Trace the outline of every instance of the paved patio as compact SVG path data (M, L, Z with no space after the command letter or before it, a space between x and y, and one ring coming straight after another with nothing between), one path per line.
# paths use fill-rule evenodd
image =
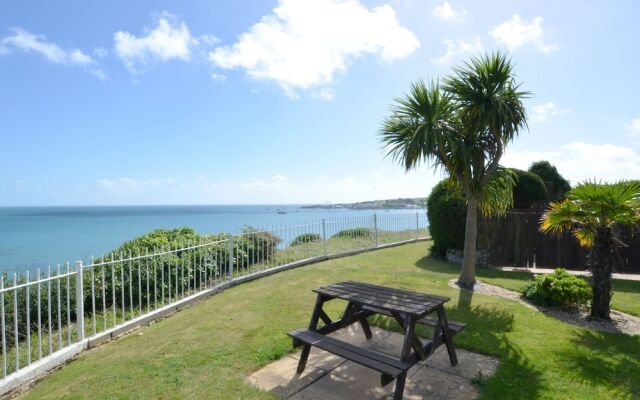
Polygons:
M347 400L390 399L393 393L395 381L384 387L380 386L380 373L315 348L312 349L306 368L302 375L295 374L300 352L285 356L247 377L248 382L282 399L331 400ZM459 365L451 368L445 346L440 346L435 353L424 362L419 363L409 370L404 395L404 399L450 399L463 400L476 398L480 392L476 382L494 374L498 364L497 359L463 350L457 349ZM399 356L403 337L399 334L373 328L373 338L367 342L358 324L330 335L347 342L374 349L383 353Z

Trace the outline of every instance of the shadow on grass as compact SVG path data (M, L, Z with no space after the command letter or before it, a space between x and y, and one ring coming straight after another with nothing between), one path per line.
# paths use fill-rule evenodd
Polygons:
M580 380L591 385L601 385L620 392L621 398L631 394L631 398L640 399L640 337L617 334L602 333L590 330L581 330L576 332L576 337L572 340L573 346L565 348L561 354L567 368L575 372Z
M640 281L623 280L615 279L613 281L613 288L614 292L623 292L633 294L640 294Z
M520 348L509 339L508 335L513 329L514 318L511 312L495 307L489 307L472 304L474 292L469 290L459 290L458 295L456 306L446 311L450 319L465 322L467 327L456 340L461 346L490 355L496 356L501 360L495 375L488 380L481 393L481 398L537 398L540 391L541 380L539 372L534 368Z
M457 303L453 308L447 308L447 316L450 320L463 322L467 324L466 329L459 335L455 337L454 342L461 347L467 349L500 358L500 363L495 375L487 381L481 392L481 397L490 399L499 398L537 398L540 392L541 384L540 372L536 371L519 347L508 338L508 333L513 330L514 317L511 312L495 307L490 307L479 305L473 305L473 291L461 290L457 298L451 299ZM400 331L399 326L391 319L384 317L374 317L371 322L376 325L387 330ZM421 337L430 337L434 332L428 328L420 327L418 331Z

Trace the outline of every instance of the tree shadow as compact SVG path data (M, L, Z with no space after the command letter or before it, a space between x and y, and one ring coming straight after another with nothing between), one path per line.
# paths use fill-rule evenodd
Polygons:
M576 336L572 340L573 346L563 349L561 358L566 364L566 368L575 372L577 376L582 382L592 385L601 385L607 387L613 391L618 391L621 398L631 395L633 399L640 398L640 337L621 334L614 334L583 329L576 331Z
M488 382L481 392L483 398L537 398L541 389L541 374L532 364L519 346L509 339L508 333L513 331L514 317L512 313L506 310L494 306L473 305L473 290L460 289L458 294L457 305L447 310L448 317L452 320L463 322L467 324L466 328L456 339L456 343L467 349L497 357L501 360L496 373Z
M452 299L456 305L446 310L448 319L452 321L462 322L466 324L466 328L454 338L455 345L475 352L499 358L500 362L494 376L488 379L481 391L481 398L537 398L541 389L541 384L540 372L536 370L521 349L509 339L508 335L513 329L514 318L512 313L497 307L478 305L473 305L473 298L474 292L469 290L460 290L457 298ZM375 317L370 321L375 325L388 330L399 331L399 326L391 319L384 317ZM423 337L430 337L433 331L429 328L420 326L417 333Z

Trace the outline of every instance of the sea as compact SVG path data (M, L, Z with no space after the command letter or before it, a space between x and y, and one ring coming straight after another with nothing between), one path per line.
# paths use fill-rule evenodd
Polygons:
M192 227L200 234L221 233L239 233L246 227L264 228L321 219L330 219L388 213L416 213L417 209L370 210L305 208L301 205L192 205L188 206L108 206L54 207L0 207L0 272L22 272L78 260L88 261L92 255L98 256L116 248L126 241L159 228L168 229L182 227Z

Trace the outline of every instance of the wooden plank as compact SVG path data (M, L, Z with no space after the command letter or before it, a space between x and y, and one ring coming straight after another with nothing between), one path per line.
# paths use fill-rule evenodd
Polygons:
M428 306L442 304L442 301L434 301L431 299L419 299L403 297L398 296L392 293L379 290L372 288L346 285L343 283L328 285L328 287L337 288L348 291L387 300L396 302L402 305L423 307Z
M412 364L402 362L386 355L367 349L361 348L315 332L307 330L297 330L289 333L289 335L296 340L319 348L344 358L392 376L396 376L410 368Z
M522 210L520 211L508 211L504 217L480 217L479 222L479 243L490 250L490 261L492 265L502 266L511 265L521 266L532 265L534 253L537 268L549 268L564 267L568 269L585 270L587 251L579 246L576 240L569 231L559 235L552 235L544 234L539 231L539 221L542 214L542 210ZM625 228L621 232L622 241L628 246L621 249L624 264L620 272L640 272L640 235L633 235L629 229Z
M449 297L433 295L429 294L416 292L403 289L388 287L377 285L372 284L364 282L354 281L344 281L343 284L349 284L377 289L384 291L406 296L431 299L429 300L434 301L441 301L446 302L450 300Z
M325 288L314 289L314 292L335 298L351 301L350 302L369 305L384 309L392 310L396 310L414 315L420 315L425 313L425 309L412 306L408 307L400 304L386 302L377 298L364 295L343 290L324 287Z
M366 296L361 294L334 288L322 288L320 289L315 289L316 292L319 293L336 298L347 300L354 303L372 305L387 309L397 309L403 312L413 313L411 314L419 313L421 309L412 306L408 307L395 303L389 303L372 296Z
M356 290L334 284L336 285L330 285L314 290L318 292L325 290L326 291L332 291L335 293L339 293L342 295L354 295L369 299L374 299L381 302L392 304L417 310L421 310L428 308L436 307L440 303L426 302L413 302L406 299L402 299L394 298L393 296L382 293L378 293L372 290L363 290L365 289Z
M460 322L450 321L448 323L450 330L453 336L463 330L466 326L466 324ZM421 325L426 325L432 327L436 327L438 319L433 317L427 317L429 316L418 319L417 323ZM389 311L368 306L364 306L363 309L371 312L388 316L392 316L391 312Z
M392 304L396 304L411 308L420 309L424 309L436 307L442 302L423 301L419 301L411 299L402 298L398 298L393 295L381 292L377 292L373 289L357 288L352 288L337 284L325 286L328 288L345 292L357 294L370 298L374 298Z

